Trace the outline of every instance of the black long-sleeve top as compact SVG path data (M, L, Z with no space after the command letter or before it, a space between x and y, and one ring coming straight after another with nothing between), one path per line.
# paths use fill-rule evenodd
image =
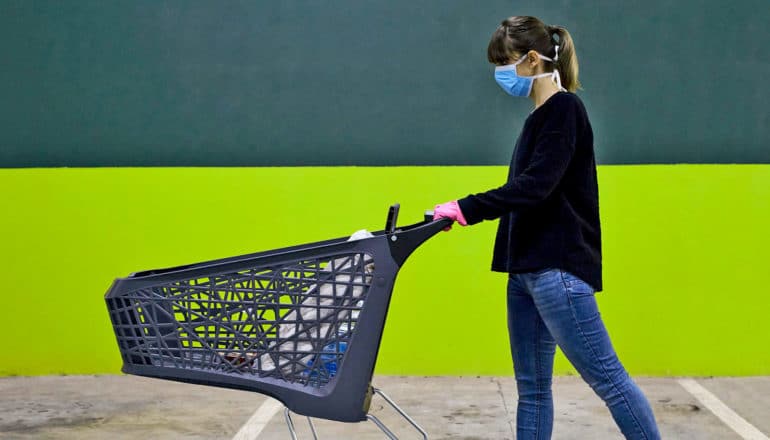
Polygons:
M592 129L582 101L574 93L558 92L530 114L516 143L506 183L500 187L458 200L458 204L468 224L500 218L494 248L492 271L513 273L530 272L548 268L559 268L570 272L587 282L598 292L602 290L602 266L598 191Z

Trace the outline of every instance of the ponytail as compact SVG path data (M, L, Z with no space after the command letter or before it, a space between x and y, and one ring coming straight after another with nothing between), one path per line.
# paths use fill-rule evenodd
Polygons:
M553 38L554 34L559 39L555 43L559 52L557 55L556 68L558 69L563 87L572 92L574 92L581 87L578 77L579 69L578 62L573 41L568 31L564 28L560 26L547 26L549 33Z

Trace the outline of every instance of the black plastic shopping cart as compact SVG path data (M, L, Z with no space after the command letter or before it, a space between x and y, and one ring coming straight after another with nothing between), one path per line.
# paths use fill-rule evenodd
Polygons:
M311 417L344 422L372 421L391 439L397 438L380 420L368 413L373 395L378 394L386 401L427 439L425 431L379 389L373 387L371 382L396 275L407 258L418 246L450 224L450 220L433 221L430 212L421 223L403 227L396 227L399 204L390 208L385 230L354 237L347 237L183 266L139 272L115 280L105 298L123 361L123 373L260 392L284 403L284 414L292 439L297 438L290 412L307 416L313 436L317 438Z

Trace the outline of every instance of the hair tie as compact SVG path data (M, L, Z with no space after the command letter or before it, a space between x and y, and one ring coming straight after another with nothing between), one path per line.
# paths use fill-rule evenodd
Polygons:
M555 45L555 54L553 60L554 62L558 61L559 53L559 44Z

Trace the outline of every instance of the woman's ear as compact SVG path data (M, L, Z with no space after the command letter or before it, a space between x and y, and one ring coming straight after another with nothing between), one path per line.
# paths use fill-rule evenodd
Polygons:
M540 59L537 52L533 50L529 50L527 54L527 61L528 65L532 68L533 71L535 71L540 61Z

